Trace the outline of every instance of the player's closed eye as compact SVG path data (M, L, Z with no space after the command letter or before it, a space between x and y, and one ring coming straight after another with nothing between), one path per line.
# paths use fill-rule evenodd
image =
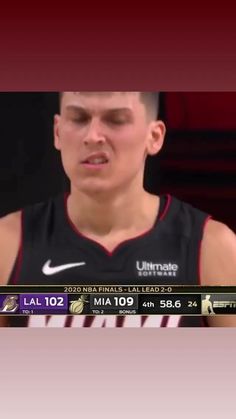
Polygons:
M127 120L123 118L118 118L120 119L107 119L107 121L106 122L110 124L117 125L123 125L127 123Z
M89 123L90 119L91 118L85 117L74 117L76 118L72 118L72 122L73 122L77 124L85 124Z
M128 122L127 119L123 118L107 118L103 121L105 124L119 126L126 124ZM90 117L82 116L80 117L76 117L72 118L72 122L73 122L76 124L83 125L88 124L91 122L91 118Z

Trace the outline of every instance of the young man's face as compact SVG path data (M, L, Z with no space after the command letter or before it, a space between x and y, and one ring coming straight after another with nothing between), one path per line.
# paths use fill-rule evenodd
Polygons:
M157 153L162 146L165 132L164 124L160 121L152 121L148 112L140 97L140 92L64 92L61 105L61 115L56 115L54 127L55 135L55 146L61 153L64 169L71 182L72 187L88 194L101 193L116 193L128 187L142 187L145 160L148 154L152 155Z

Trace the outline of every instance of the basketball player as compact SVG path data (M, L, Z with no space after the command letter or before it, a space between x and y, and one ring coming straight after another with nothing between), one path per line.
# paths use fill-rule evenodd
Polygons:
M56 197L48 202L35 205L6 216L0 220L0 284L39 285L94 284L119 285L156 284L183 285L236 285L236 239L234 233L226 226L209 218L206 214L170 196L154 196L143 189L144 168L146 157L161 152L165 135L165 127L162 121L156 120L157 108L157 96L152 92L64 92L61 96L61 109L54 121L54 140L56 149L60 151L64 170L70 181L71 190L69 195ZM109 326L113 325L120 326L184 326L187 319L176 316L155 316L145 317L133 316L112 318L73 316L53 316L49 318L33 316L21 319L29 326ZM236 326L236 316L209 316L208 321L210 326ZM11 324L17 319L11 317Z

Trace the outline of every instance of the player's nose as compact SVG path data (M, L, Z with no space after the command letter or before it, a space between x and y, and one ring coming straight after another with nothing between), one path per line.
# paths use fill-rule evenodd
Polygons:
M95 119L91 121L89 125L86 133L83 139L85 145L92 144L90 143L100 144L98 143L102 144L106 141L106 137L101 123L97 120L96 121Z

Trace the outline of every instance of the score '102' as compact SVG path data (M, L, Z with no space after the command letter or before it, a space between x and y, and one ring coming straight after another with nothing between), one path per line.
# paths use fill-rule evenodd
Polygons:
M60 306L64 307L64 301L63 297L61 297L49 296L51 297L45 296L45 305L49 307Z

